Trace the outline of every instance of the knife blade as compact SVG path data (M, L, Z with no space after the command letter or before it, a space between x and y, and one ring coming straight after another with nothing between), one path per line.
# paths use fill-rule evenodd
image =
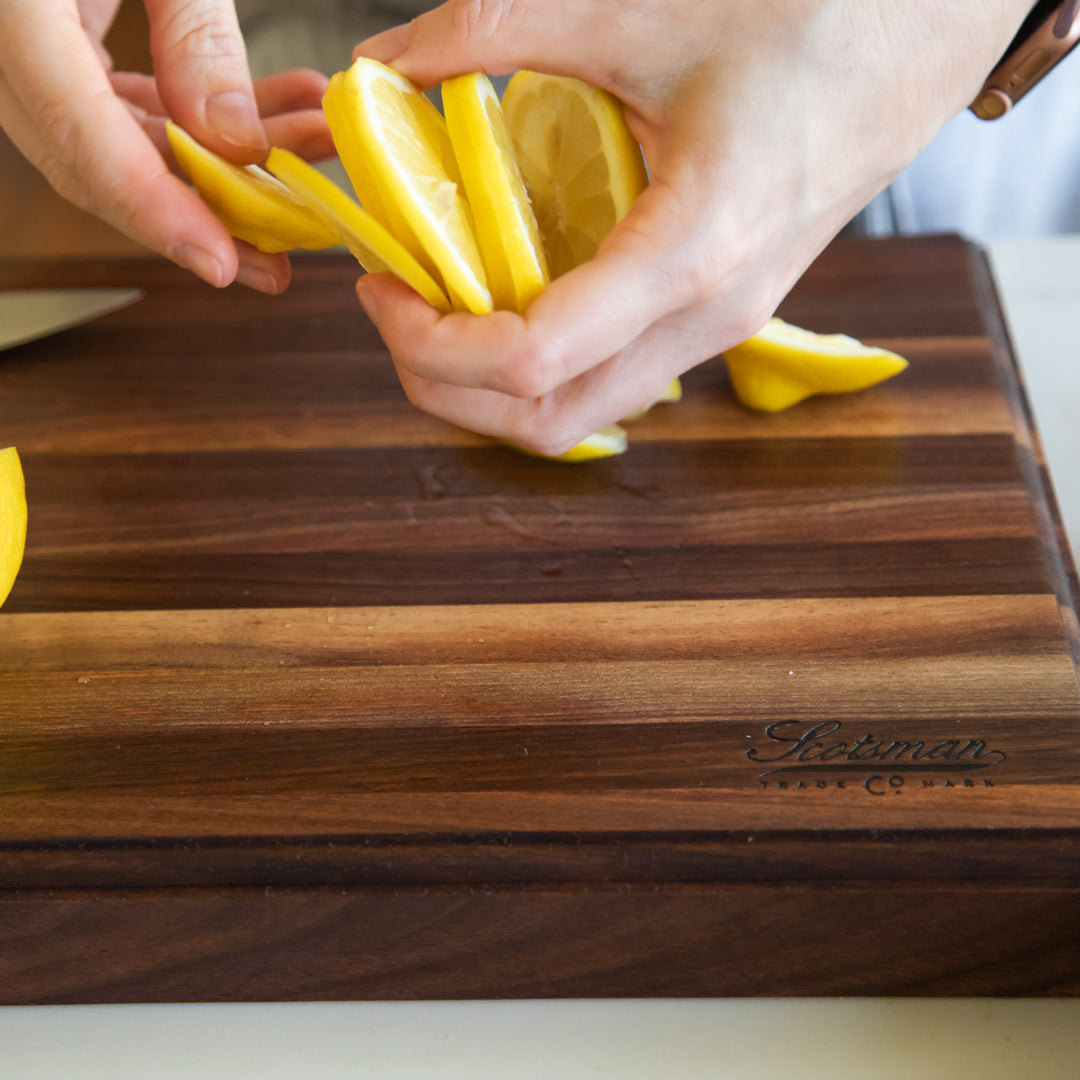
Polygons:
M45 288L20 290L0 290L0 350L26 343L72 327L102 316L139 300L145 294L138 288Z

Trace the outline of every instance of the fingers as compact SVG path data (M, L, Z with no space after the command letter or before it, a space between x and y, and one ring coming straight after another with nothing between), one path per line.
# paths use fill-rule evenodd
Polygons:
M218 287L231 281L236 271L236 252L230 237L208 208L169 170L125 104L117 98L81 24L74 5L54 0L40 0L26 7L19 18L0 23L0 123L31 162L36 165L63 197L100 217L143 244L187 267Z
M390 275L367 275L357 283L357 296L385 339L409 398L419 407L470 430L510 440L544 454L559 454L595 430L634 411L678 374L755 333L775 307L785 284L771 275L746 274L737 260L722 257L732 249L694 212L682 223L679 205L700 203L671 196L664 184L647 191L593 259L552 283L523 315L502 311L479 317L462 314L441 316Z
M120 5L120 0L82 0L79 4L80 17L91 44L104 68L109 71L112 66L112 59L103 43L109 29Z
M319 103L327 81L320 73L308 70L298 70L278 74L256 82L254 89L256 100L261 110L271 115L265 120L267 133L274 145L285 147L309 159L325 158L332 154L333 146ZM152 77L134 73L114 73L109 76L112 86L123 99L164 158L175 171L176 166L165 130L165 110ZM290 283L291 267L286 255L264 253L241 241L235 241L237 264L235 281L259 291L274 294L282 292Z
M693 302L698 281L688 268L699 256L698 238L679 242L686 229L675 222L661 190L649 189L591 260L550 284L523 316L501 311L480 318L452 315L441 319L418 303L409 290L399 290L381 275L362 279L357 292L398 362L420 378L529 398L545 395L624 349L650 325ZM668 249L660 242L666 237L671 241Z
M270 147L259 113L235 9L231 0L146 0L155 73L159 92L168 113L200 143L237 164L261 160Z
M254 96L260 116L264 119L291 112L321 110L321 100L329 80L322 73L309 69L296 69L278 73L255 81L253 85ZM158 90L157 80L152 76L134 72L112 72L109 79L118 94L148 112L163 116L168 114Z
M312 69L301 68L284 71L256 80L253 89L259 113L264 118L288 112L311 109L321 109L321 100L329 81L325 75Z
M160 98L154 78L150 75L133 72L112 72L109 76L109 81L117 95L143 112L155 116L165 117L166 113Z
M297 69L272 75L256 81L254 85L256 99L270 146L287 148L307 160L321 160L334 156L336 152L321 105L322 98L329 80L322 73L309 69Z
M256 81L254 85L255 96L270 145L286 148L308 160L320 160L333 156L335 150L321 106L321 98L328 80L320 73L305 68L273 75ZM164 129L164 121L167 114L153 77L125 71L109 75L114 90L140 113L141 123L167 161L173 161Z
M539 453L555 457L606 425L627 416L653 397L675 376L713 354L708 337L695 331L696 316L691 315L685 325L652 327L614 356L545 394L534 397L513 396L488 389L459 386L423 378L394 358L401 384L414 405L468 430L503 439ZM451 323L459 316L447 316Z
M79 4L80 19L89 37L94 41L99 42L103 41L113 21L120 6L120 0L82 0Z
M274 295L284 291L289 285L291 278L291 266L288 256L284 254L270 254L260 251L244 241L235 240L239 264L235 280L239 283L260 292Z
M452 75L474 71L500 76L521 68L538 67L555 74L581 75L592 72L592 81L602 84L596 73L605 66L605 57L616 55L609 46L618 30L615 21L590 0L562 5L520 3L513 0L451 0L405 24L375 36L356 47L353 57L365 56L392 66L422 86L432 86Z

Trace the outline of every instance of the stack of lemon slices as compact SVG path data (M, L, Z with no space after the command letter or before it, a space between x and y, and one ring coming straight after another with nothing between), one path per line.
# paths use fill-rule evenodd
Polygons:
M293 153L275 147L263 166L235 167L202 147L171 122L166 128L177 161L232 234L267 252L345 245L367 271L394 273L437 309L482 315L497 309L524 312L551 280L587 261L649 183L641 151L626 123L621 105L611 94L575 79L521 71L512 77L501 100L484 74L465 74L442 83L442 113L412 82L377 61L361 59L332 78L322 103L332 136L359 202ZM818 335L772 320L760 335L726 355L736 395L751 408L774 412L814 393L832 393L864 387L903 370L905 360L838 335ZM569 461L618 454L627 448L626 431L612 424L562 456ZM682 389L677 379L633 415L661 401L678 401Z

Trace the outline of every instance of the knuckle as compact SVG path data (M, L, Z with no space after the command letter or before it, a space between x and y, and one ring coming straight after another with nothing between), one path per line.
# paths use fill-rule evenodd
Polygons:
M178 5L155 33L155 40L159 49L171 52L175 51L191 58L215 61L241 58L244 52L243 43L238 30L227 18L222 6L196 3Z
M407 377L401 377L401 367L398 367L400 384L409 403L416 408L426 411L430 410L427 399L428 395L424 393L423 384L417 380Z
M688 238L678 258L667 260L673 283L673 294L675 302L680 306L689 306L717 295L730 287L734 261L731 256L732 246L711 222L694 236Z
M58 161L68 159L77 148L79 142L71 104L65 97L49 96L38 101L35 108L38 132Z
M556 457L566 452L583 440L590 433L569 426L548 415L541 413L534 413L521 422L511 441L526 450L545 457Z
M759 297L754 297L741 304L736 315L726 328L728 335L732 338L731 345L740 344L759 332L773 313L776 305L774 298L763 295Z
M459 0L452 10L453 25L459 36L468 44L488 42L497 35L513 9L513 0Z
M565 381L563 373L564 367L561 357L554 346L544 343L531 342L511 356L497 375L497 389L512 397L522 399L539 399L550 393Z
M58 97L48 97L37 103L35 110L38 135L44 147L36 162L38 169L57 193L66 200L90 212L99 212L91 150L69 100Z

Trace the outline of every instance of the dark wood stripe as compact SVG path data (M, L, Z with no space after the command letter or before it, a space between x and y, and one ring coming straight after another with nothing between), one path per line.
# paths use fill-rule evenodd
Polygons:
M598 549L512 550L508 547L446 550L416 549L229 554L134 554L118 557L27 558L6 610L17 612L39 611L318 606L639 601L794 597L1003 595L1052 592L1038 540L1022 538L833 544L680 545L676 548L640 548L630 542Z
M903 440L861 438L716 440L691 443L644 442L630 455L597 461L586 468L571 469L562 463L525 458L511 449L492 445L477 448L407 447L141 455L127 463L112 456L27 454L23 465L37 505L59 502L78 507L124 502L243 501L336 498L342 501L375 498L434 502L465 497L540 500L556 498L588 498L601 508L638 498L662 509L665 500L687 493L720 497L733 490L802 490L933 485L969 489L1022 482L1012 439L998 435L949 437L928 436Z
M5 737L1 745L9 760L4 781L5 800L51 792L137 799L142 795L167 798L197 789L206 796L288 796L320 793L380 795L517 791L596 795L638 790L711 791L718 800L755 797L762 779L787 780L786 787L828 791L839 781L859 790L871 774L899 775L917 789L924 781L1004 785L1010 780L1009 754L1002 752L981 760L969 752L956 760L911 758L909 747L925 752L944 744L955 754L976 743L985 753L1009 742L1011 734L1031 718L1010 713L974 717L971 712L922 717L916 734L910 721L899 736L896 722L851 719L840 731L850 744L865 736L869 741L856 761L801 764L793 759L750 761L745 757L748 746L776 756L788 747L770 743L761 733L765 724L785 724L795 738L816 725L831 727L831 719L808 709L787 713L771 704L743 720L714 720L709 702L697 700L679 712L711 711L695 720L657 723L647 717L615 724L591 722L591 717L612 706L647 714L655 701L628 702L615 697L581 702L576 716L556 717L536 671L534 721L520 726L507 722L470 725L466 704L449 699L437 724L424 724L411 717L399 725L365 725L362 729L326 724L304 730L263 724L258 717L274 715L271 702L241 702L223 693L215 705L242 709L242 723L212 735L169 714L182 703L162 700L157 709L162 729L137 731L103 722L96 736ZM1036 786L1076 780L1074 767L1062 761L1052 744L1066 720L1061 705L1039 717L1045 731L1020 752L1013 742L1010 748L1037 777ZM377 705L384 715L407 708L405 697L387 694ZM438 709L437 702L421 700L415 712ZM376 690L375 680L362 680L357 686ZM524 700L513 703L521 711L531 708Z
M1080 852L1068 829L1036 836L996 833L993 837L929 829L916 836L878 831L862 835L822 830L809 836L760 829L754 832L703 835L697 842L687 842L679 833L638 836L586 833L533 835L504 833L477 836L465 847L452 835L361 837L348 834L322 835L305 841L263 836L239 837L225 844L206 837L52 841L33 847L0 842L0 893L6 889L90 889L141 888L366 886L387 888L537 883L583 885L665 882L704 883L717 881L787 883L802 880L828 886L837 882L904 882L915 876L927 882L976 884L986 877L1038 883L1047 879L1080 883ZM880 843L890 844L890 859L880 859ZM572 842L574 857L567 860L567 844Z

